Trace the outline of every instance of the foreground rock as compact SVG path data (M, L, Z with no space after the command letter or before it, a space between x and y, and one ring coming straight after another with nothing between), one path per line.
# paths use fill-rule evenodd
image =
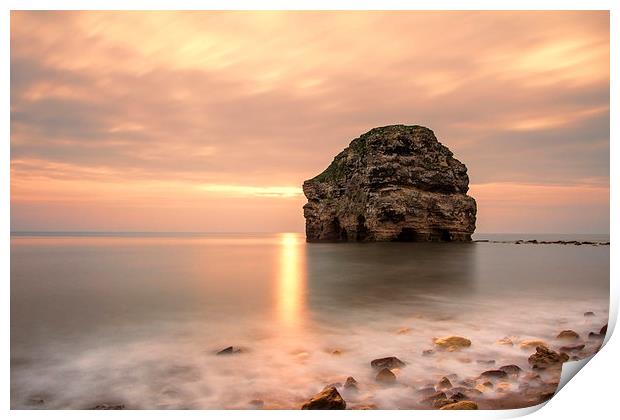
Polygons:
M346 403L335 387L331 386L326 388L312 398L302 406L302 410L342 410L346 409Z
M579 334L572 330L564 330L559 333L557 337L558 339L562 339L569 340L577 339L580 337Z
M353 377L349 376L346 380L344 384L344 388L346 389L353 390L358 390L358 383Z
M440 408L440 410L477 410L478 406L475 402L471 401L459 401L454 403L446 405Z
M469 179L466 166L453 157L452 152L438 141L430 129L419 126L394 125L372 129L351 142L320 175L304 182L303 191L309 202L304 207L304 216L306 220L306 237L308 242L335 241L470 241L475 228L476 214L476 201L467 195Z
M549 349L544 346L537 346L536 349L536 353L532 354L528 359L529 363L531 364L533 369L543 369L554 366L560 365L565 362L569 360L569 356L564 353L558 353Z

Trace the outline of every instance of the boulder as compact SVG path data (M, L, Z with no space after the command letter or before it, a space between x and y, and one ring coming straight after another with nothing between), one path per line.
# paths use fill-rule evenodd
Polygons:
M433 342L438 348L451 351L456 350L463 348L470 347L472 342L466 338L458 336L448 336L441 338L434 338Z
M564 330L559 333L556 338L561 339L570 340L579 339L579 334L572 330Z
M528 359L528 361L534 369L544 369L548 367L559 365L569 360L569 356L564 353L558 353L544 346L538 346L536 349L536 353L532 354Z
M498 369L496 370L490 370L483 372L480 376L480 378L484 378L497 379L504 378L508 376L507 372Z
M309 202L303 207L306 221L306 237L308 242L387 241L470 241L475 228L476 216L476 201L467 195L469 180L466 166L456 159L448 148L440 143L430 129L420 126L393 125L373 129L352 141L322 173L303 183L303 191Z
M389 369L387 368L383 368L377 373L376 377L376 381L385 384L394 384L396 381L396 377L393 372Z
M346 403L335 387L331 386L326 388L322 391L314 396L302 406L302 410L342 410L346 409Z
M464 401L460 401L450 404L444 406L439 409L443 410L477 410L478 406L475 402L466 400Z
M406 364L402 361L396 357L392 356L388 357L371 360L371 366L374 368L379 370L385 368L391 369L404 367Z

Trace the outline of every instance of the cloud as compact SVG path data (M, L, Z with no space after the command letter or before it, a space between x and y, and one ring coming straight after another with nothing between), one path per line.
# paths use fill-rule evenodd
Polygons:
M431 127L468 167L472 182L558 185L609 184L609 13L603 12L11 12L11 118L12 200L27 200L34 207L38 196L47 196L45 189L29 188L62 182L92 182L91 188L109 192L108 186L118 182L140 188L143 182L170 183L204 194L196 185L206 185L224 200L244 189L246 200L279 188L297 188L303 181L319 173L353 138L375 126L397 123L417 123ZM303 222L299 208L296 212L298 229ZM274 200L283 194L267 194Z

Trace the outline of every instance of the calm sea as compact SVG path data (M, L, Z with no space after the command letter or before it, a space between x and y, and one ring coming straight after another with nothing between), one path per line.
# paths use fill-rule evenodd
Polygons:
M481 372L477 360L495 360L497 364L525 364L529 352L495 343L506 335L516 340L539 338L551 343L559 331L570 328L584 335L606 323L609 303L609 246L529 245L483 243L456 243L306 244L302 234L137 234L115 233L13 234L11 240L11 408L88 408L98 404L125 404L127 408L248 408L250 400L263 399L267 408L295 407L328 384L353 376L362 384L373 382L374 374L368 364L374 358L395 355L409 363L398 375L399 383L417 384L432 383L448 373L464 377ZM408 388L371 389L346 398L348 402L374 403L383 408L406 408L412 392ZM470 338L473 346L459 356L423 357L421 351L432 348L432 337L456 334ZM477 239L610 240L605 235L477 235ZM214 353L230 345L243 351L225 358ZM595 317L583 317L585 311L594 311Z

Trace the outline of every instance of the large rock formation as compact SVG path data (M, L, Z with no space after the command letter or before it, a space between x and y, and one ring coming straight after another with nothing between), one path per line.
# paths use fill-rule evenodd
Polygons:
M394 125L372 129L351 142L320 175L304 182L303 191L309 202L304 206L307 242L334 241L469 241L475 228L476 212L476 201L467 195L469 179L466 166L453 157L452 152L438 141L430 129L420 126Z

